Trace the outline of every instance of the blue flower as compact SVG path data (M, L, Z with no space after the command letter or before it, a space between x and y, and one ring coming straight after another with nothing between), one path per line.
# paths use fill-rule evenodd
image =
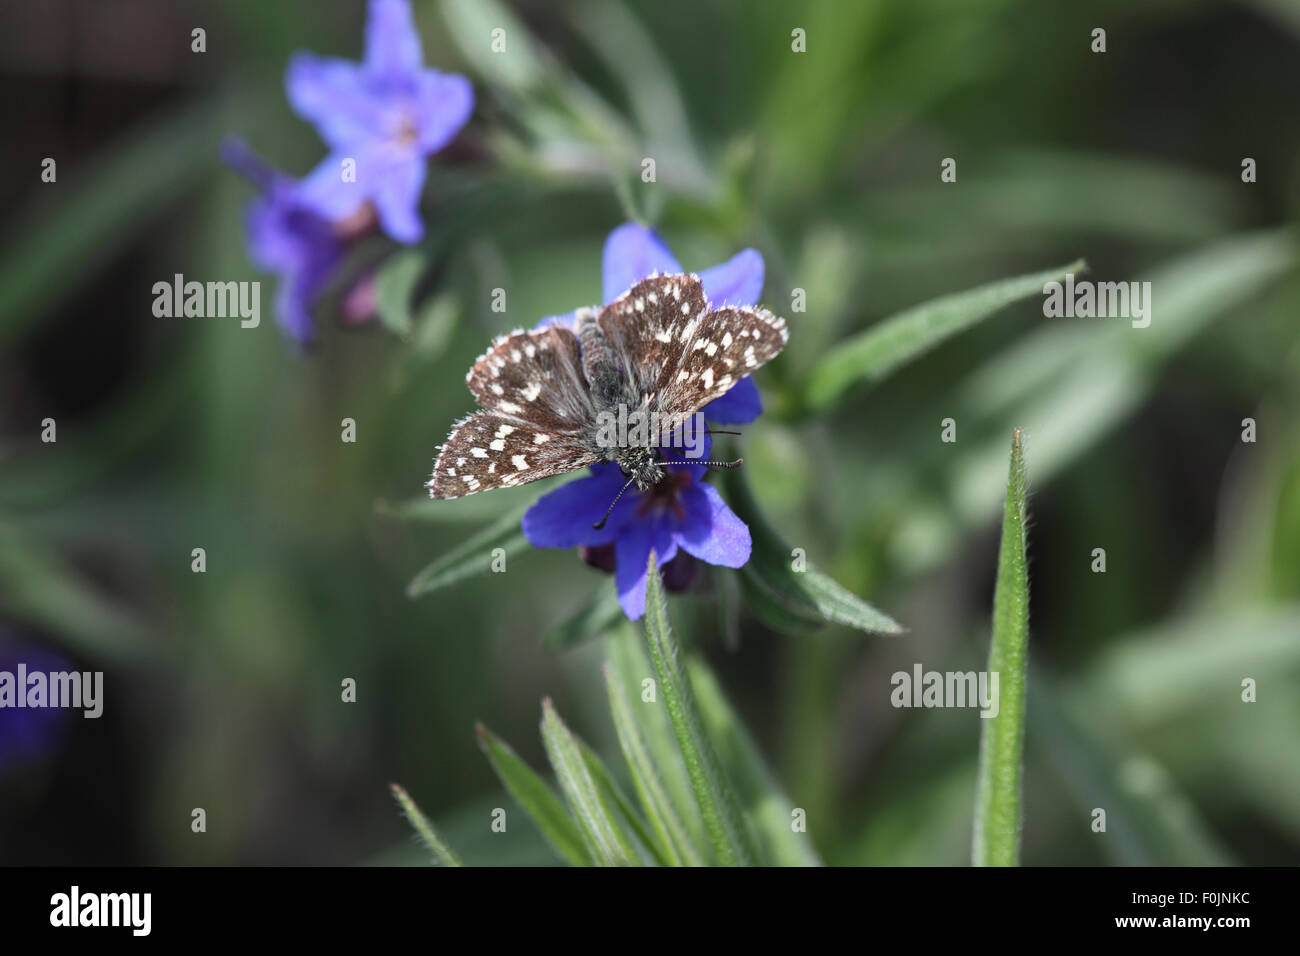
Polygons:
M7 706L0 709L0 779L11 770L47 756L54 750L60 739L64 714L56 708L20 708ZM8 644L5 632L0 632L0 670L16 676L21 662L29 673L50 673L70 670L68 662L51 650L31 645ZM25 694L28 688L15 686L15 693Z
M371 203L386 234L403 243L417 242L424 233L418 209L425 173L425 158L443 148L468 121L474 102L472 86L465 77L423 68L421 42L416 33L408 0L371 0L368 11L364 60L361 64L299 52L291 61L286 76L286 90L293 109L316 126L332 153L303 181L303 195L330 221L351 216L366 201ZM350 168L355 176L344 176Z
M644 616L649 556L653 549L660 567L668 566L681 552L717 566L742 567L751 555L751 538L747 525L731 511L712 485L701 482L708 469L698 464L668 464L664 480L644 494L631 487L614 508L602 529L593 528L627 480L615 462L592 465L589 475L566 484L539 499L523 517L523 535L536 547L606 549L612 545L616 563L615 582L620 605L631 621ZM661 460L681 460L681 453L667 447L661 451ZM706 434L701 458L708 458L711 443Z
M606 239L603 254L603 300L609 304L640 280L654 273L679 274L685 271L656 233L638 223L630 222L617 227ZM734 305L752 306L758 303L764 280L764 262L760 253L753 249L745 249L726 262L699 272L705 295L713 306ZM703 409L706 420L722 424L746 424L755 420L763 410L757 387L751 377L746 376L722 396ZM539 325L560 324L572 327L574 312L543 319Z
M284 331L297 342L305 344L314 338L315 326L311 309L316 299L342 259L346 244L333 225L304 203L297 182L266 165L239 140L228 140L222 149L225 162L257 186L260 194L247 208L245 222L250 258L260 268L279 275L275 306L276 319Z

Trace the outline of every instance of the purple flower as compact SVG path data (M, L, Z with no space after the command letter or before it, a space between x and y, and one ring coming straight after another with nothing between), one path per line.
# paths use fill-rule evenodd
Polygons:
M300 343L309 343L315 336L315 327L311 307L342 258L346 245L335 226L304 204L296 182L265 164L239 140L229 140L222 146L223 157L230 166L258 187L260 194L247 208L245 222L250 258L261 269L279 274L275 307L276 319L286 333Z
M592 465L590 475L564 485L539 499L524 516L522 527L525 537L536 547L563 548L582 547L600 555L612 544L616 564L614 577L620 604L629 619L636 620L644 616L649 553L653 550L662 569L682 552L714 565L736 568L746 564L751 554L751 537L746 524L732 512L712 485L701 482L708 469L698 464L668 465L666 477L654 488L644 494L631 487L614 508L604 526L598 530L593 527L627 480L615 462ZM661 450L661 460L681 460L680 452L670 447ZM706 434L703 457L707 459L711 445Z
M654 273L679 274L685 271L656 233L638 223L628 222L614 229L606 240L603 253L603 300L609 304L640 280ZM760 253L753 249L745 249L726 262L699 272L705 295L713 306L734 305L752 306L758 303L764 279L764 262ZM706 419L721 424L746 424L755 420L763 410L757 387L750 376L746 376L721 397L710 403L703 411ZM574 313L544 318L539 325L560 324L572 328Z
M0 777L10 770L47 755L54 749L60 736L64 713L56 708L21 708L6 706L0 709ZM21 662L29 672L51 673L69 670L71 666L58 654L40 647L9 644L0 644L0 670L16 676ZM14 693L25 694L26 688L15 687Z
M421 42L416 33L408 0L371 0L368 11L365 58L361 64L299 52L291 61L286 76L287 95L296 112L315 125L332 152L303 182L303 194L322 215L332 220L348 217L369 200L386 234L403 243L417 242L424 233L418 210L427 157L443 148L468 121L474 102L472 86L465 77L423 68Z

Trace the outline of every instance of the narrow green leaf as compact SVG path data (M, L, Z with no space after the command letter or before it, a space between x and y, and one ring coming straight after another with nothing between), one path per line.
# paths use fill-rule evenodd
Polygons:
M555 711L548 697L543 700L543 716L541 732L545 747L559 784L575 816L589 854L598 865L615 866L636 865L639 861L631 839L613 818L612 808L600 790L584 759L580 745Z
M753 544L751 559L742 569L747 582L780 611L789 615L789 624L805 621L811 624L837 623L869 633L884 634L901 634L905 629L890 617L863 601L805 560L803 572L795 570L792 549L766 521L739 469L732 469L726 477L730 506L749 527Z
M508 511L496 521L424 568L407 586L408 597L415 598L470 577L488 572L491 568L494 548L502 548L508 557L526 550L528 543L520 529L520 523L531 502Z
M972 858L974 865L1014 866L1019 862L1022 763L1023 753L1029 605L1026 553L1026 483L1021 432L1017 429L1013 436L998 569L995 588L992 635L988 673L998 675L997 715L983 720L975 808Z
M1041 293L1045 284L1086 268L1083 259L1062 267L998 281L927 302L886 319L832 348L810 374L806 388L806 402L812 409L826 408L847 389L858 382L875 383L955 334L972 326L1013 302Z
M532 33L514 14L508 6L495 0L443 0L441 10L450 34L468 60L473 63L478 73L514 93L525 93L540 85L546 74L546 55L537 45ZM493 47L498 40L504 45L498 48Z
M679 657L679 649L670 629L656 557L652 550L649 560L646 608L646 628L651 652L666 705L714 854L721 865L753 865L757 862L753 839L739 808L739 801L724 773L704 729L704 722L696 706L687 674Z
M398 501L379 499L374 502L375 513L386 518L432 524L477 524L499 517L505 513L518 513L521 517L538 498L538 489L544 485L549 492L572 478L566 475L553 482L549 480L521 487L495 489L490 494L484 493L456 499L433 499L425 494Z
M476 728L479 743L497 775L514 800L535 823L544 838L560 857L575 866L589 866L592 862L581 832L563 803L542 778L534 771L502 740L480 723Z
M1053 684L1044 674L1035 672L1027 693L1028 705L1034 719L1030 742L1040 756L1054 767L1082 815L1090 816L1096 807L1106 808L1106 830L1100 846L1117 866L1226 866L1238 864L1219 842L1195 806L1158 762L1146 754L1133 752L1117 742L1128 737L1128 729L1117 733L1098 725L1094 703Z
M682 823L691 844L708 863L711 859L711 852L684 760L662 696L657 691L656 673L639 630L625 619L612 632L608 645L609 661L628 705L636 716L636 723L659 779L678 820Z
M543 638L544 645L555 650L564 650L581 644L605 634L623 618L623 612L612 584L606 583L600 586L589 602L571 617L545 634Z
M6 525L0 524L0 605L6 619L21 621L57 635L87 655L140 664L156 663L166 655L166 643L153 633L149 625L92 582L54 550L44 546L40 540L11 532Z
M438 835L433 826L406 791L399 784L390 784L391 791L410 824L433 855L435 862L451 867L464 866L459 858Z
M396 254L384 264L377 274L375 280L376 299L379 316L384 325L400 336L407 337L412 331L414 320L412 314L412 297L417 283L426 266L424 255L417 250L405 250Z
M790 866L819 866L821 861L806 831L797 831L793 828L795 805L782 789L744 725L732 709L714 675L703 661L694 659L687 662L690 680L709 737L716 743L720 759L751 821L760 847L762 862L769 865Z
M582 758L594 782L603 804L610 809L610 814L616 825L628 838L641 862L646 865L670 865L670 859L634 803L626 794L600 756L581 738L574 735Z
M677 866L700 866L705 864L704 858L696 851L690 836L675 810L656 769L648 747L639 729L626 693L611 664L606 663L604 671L611 710L621 750L631 771L634 785L639 799L668 863Z

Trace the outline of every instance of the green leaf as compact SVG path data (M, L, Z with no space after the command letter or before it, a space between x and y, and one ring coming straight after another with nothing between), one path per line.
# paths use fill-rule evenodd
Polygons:
M606 663L604 671L611 710L621 750L630 769L637 794L667 862L676 866L702 866L706 860L696 850L690 835L679 817L657 772L649 749L637 725L629 699L611 664Z
M524 550L529 546L519 527L523 514L532 506L530 502L507 511L496 521L426 567L408 584L407 591L409 597L415 598L473 576L489 572L494 559L493 552L497 547L503 549L507 558Z
M1101 849L1119 866L1225 866L1238 864L1218 841L1194 805L1169 774L1149 755L1128 751L1117 742L1129 736L1129 729L1117 732L1098 726L1095 703L1067 691L1036 670L1026 696L1035 721L1030 739L1037 752L1054 766L1079 811L1087 817L1098 806L1106 810L1106 828Z
M732 709L714 675L703 660L692 660L687 663L690 680L708 735L716 744L721 761L751 821L760 847L762 862L769 865L788 866L819 866L821 861L807 833L794 831L792 826L795 804L783 791L742 722Z
M578 645L605 634L624 617L614 586L605 582L597 590L591 599L576 613L561 624L548 631L543 638L544 645L555 650L564 650Z
M542 738L560 787L573 811L590 856L599 865L613 866L636 865L639 861L633 842L625 831L614 819L612 806L592 775L583 756L581 746L556 713L548 697L543 700Z
M451 867L458 867L463 865L460 859L441 839L430 822L405 790L397 784L390 784L391 790L408 821L433 855L435 862Z
M379 317L384 325L401 337L410 336L414 322L411 310L413 293L426 265L423 254L415 250L404 250L394 255L378 272L375 279L376 298Z
M735 512L749 527L753 544L751 559L742 569L747 585L758 591L774 614L767 618L778 625L783 615L789 630L798 630L799 621L810 624L837 623L869 633L884 634L901 634L905 629L890 617L863 601L805 560L803 571L795 571L792 557L793 550L766 521L739 469L732 469L726 476L730 504Z
M992 636L988 673L998 675L997 716L982 720L980 756L977 781L972 858L974 865L1014 866L1019 863L1019 846L1029 605L1026 553L1026 483L1021 433L1018 429L1013 436L997 578L995 587Z
M538 488L543 482L527 486L495 489L489 494L485 493L454 499L432 499L426 494L399 501L380 499L374 503L375 513L386 518L440 525L445 524L476 524L500 517L504 512L518 513L521 517L538 498ZM553 483L546 479L548 491L578 476L564 476Z
M658 687L654 668L639 630L625 619L612 632L608 645L609 663L631 709L637 715L636 724L649 753L652 764L678 820L682 822L690 843L707 861L710 853L702 819L695 800L691 783L663 698L657 694L647 701L647 687Z
M687 770L708 837L719 865L753 865L757 862L753 839L739 808L739 800L727 779L704 729L704 722L696 706L687 674L681 663L679 649L670 629L656 557L652 550L649 560L646 608L646 628L651 652L668 712Z
M925 522L927 539L923 543L905 530L891 542L887 558L895 573L911 578L928 570L954 547L960 537L992 519L1005 486L1006 431L1017 426L1034 439L1035 476L1041 482L1062 471L1129 419L1157 386L1162 367L1208 327L1216 317L1242 309L1298 266L1298 235L1292 226L1234 235L1178 257L1136 278L1162 291L1159 310L1148 329L1134 329L1125 321L1086 327L1071 323L1046 322L954 386L951 406L963 409L961 442L945 447L940 479L944 485L941 520ZM913 499L909 507L915 513L919 503Z
M952 336L972 326L1013 302L1041 293L1045 284L1086 268L1082 259L1066 266L995 282L927 302L886 319L834 347L810 373L804 398L811 409L822 409L830 405L850 387L859 382L875 383Z
M441 10L450 34L466 57L482 76L512 92L522 94L536 88L546 76L546 57L529 30L506 5L493 0L443 0ZM494 37L499 37L505 45L504 51L493 50Z
M599 755L582 739L574 735L584 762L595 783L603 804L610 808L612 818L617 826L628 838L642 863L646 865L670 865L669 857L634 804L627 796Z
M0 524L0 605L6 619L24 622L58 635L84 653L137 664L156 663L166 655L166 643L155 634L145 620L138 619L133 611L120 605L117 596L110 597L53 549L46 548L39 540L11 532L7 526Z
M560 857L575 866L589 866L592 862L581 832L563 803L542 778L534 771L503 741L480 723L476 728L479 743L497 775L515 801L535 823L544 838Z

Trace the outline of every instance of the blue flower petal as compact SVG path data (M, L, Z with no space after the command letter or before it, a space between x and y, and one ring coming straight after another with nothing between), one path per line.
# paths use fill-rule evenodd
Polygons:
M638 281L656 272L672 274L681 273L683 269L656 233L637 223L628 222L612 231L605 242L603 254L603 294L605 303L610 303Z
M426 164L422 157L412 155L388 161L380 174L378 183L371 187L371 195L381 227L393 239L408 244L420 241L425 230L419 212L419 204L426 172Z
M379 76L400 78L412 75L422 67L421 39L415 28L409 0L371 0L369 5L365 39L365 64L368 70Z
M370 196L367 186L372 182L380 179L367 156L329 154L299 184L299 192L303 201L324 218L335 221L351 216ZM355 161L355 181L343 181L343 164L346 158Z
M569 548L581 545L599 545L611 543L626 524L634 519L638 496L631 492L622 498L601 530L592 527L603 515L626 481L615 464L593 466L591 475L570 482L541 497L523 516L522 530L525 537L534 547Z
M311 307L343 256L345 246L334 234L331 224L305 204L299 185L264 164L239 143L232 143L224 153L228 162L255 181L262 193L248 205L245 221L250 257L259 268L278 273L279 281L275 304L276 319L289 336L300 342L307 342L315 335Z
M615 582L620 605L629 620L638 620L644 615L645 609L649 553L654 550L661 568L677 555L678 546L673 534L661 519L657 519L632 523L616 541L617 568L615 574Z
M448 144L468 121L474 106L473 84L465 77L457 74L445 74L429 70L420 74L418 82L417 124L419 149L425 155L438 151Z
M712 485L696 483L682 491L680 501L687 514L676 531L676 539L684 551L710 564L734 568L742 566L749 560L752 548L751 536L747 525L730 509Z
M358 144L383 135L382 123L388 112L364 70L356 64L345 60L321 57L305 52L296 54L291 58L286 74L286 90L291 106L302 117L315 125L329 147L349 153Z
M727 393L705 406L703 412L706 420L720 424L738 425L753 422L763 411L762 401L756 384L751 377L747 376L736 383Z
M311 291L300 274L285 275L280 279L276 294L276 319L282 330L292 339L301 344L307 344L314 340L316 335L314 320L309 310Z
M726 262L703 271L699 273L706 297L714 308L730 305L752 306L758 303L761 296L765 270L764 261L760 253L751 248L743 250Z

